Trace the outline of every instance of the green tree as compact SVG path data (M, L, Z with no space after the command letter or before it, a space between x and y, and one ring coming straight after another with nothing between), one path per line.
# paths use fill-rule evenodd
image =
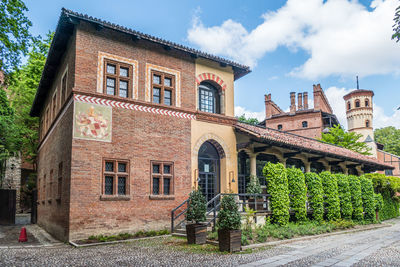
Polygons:
M14 109L10 105L4 88L0 88L0 186L2 183L2 178L4 173L5 167L5 160L19 151L21 142L18 129L15 123L15 118Z
M367 155L371 155L370 150L371 150L366 143L359 141L362 135L355 132L347 132L339 125L337 125L331 128L330 128L328 133L322 133L321 141L333 144L352 150L361 154Z
M374 132L375 137L375 141L379 143L384 145L384 151L395 154L399 156L400 156L400 129L396 129L395 127L391 126L383 128L377 129Z
M187 209L186 217L187 221L194 222L197 224L201 222L205 222L206 220L206 213L207 209L206 200L199 187L199 189L192 191L189 196L188 211Z
M32 24L24 13L28 10L23 1L19 0L1 0L0 3L0 69L7 73L20 64L20 55L24 55L28 52L28 48L31 38L29 31L29 28Z
M238 117L238 121L254 125L256 125L260 123L257 118L246 118L244 113L243 115L242 113L242 115Z
M25 159L35 165L37 152L38 140L38 117L30 117L29 113L39 84L46 59L47 54L52 38L53 34L49 33L45 39L39 37L34 40L32 47L28 55L28 60L26 64L21 67L21 69L15 71L10 74L10 79L8 89L9 98L12 106L16 112L15 113L15 122L19 130L22 142L22 152Z
M286 170L287 174L288 184L290 203L290 207L295 213L296 221L305 221L307 214L306 204L307 196L307 190L305 182L305 177L303 173L300 169L292 167L294 168L287 168Z
M393 28L394 34L392 35L392 39L395 39L397 43L398 42L400 41L400 6L396 8L394 20L395 24L394 23Z

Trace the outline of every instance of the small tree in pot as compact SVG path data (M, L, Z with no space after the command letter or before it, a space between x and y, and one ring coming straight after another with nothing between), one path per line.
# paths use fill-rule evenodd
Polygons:
M218 233L219 247L220 251L224 251L235 252L241 250L241 217L239 212L238 207L233 196L231 195L227 195L222 198L221 205L221 209L218 214L218 222L217 220Z
M255 175L250 175L250 180L248 186L247 184L246 193L248 194L252 194L257 195L262 193L262 190L258 177L254 176ZM254 210L263 210L263 198L258 198L256 197L258 196L249 196L249 207ZM257 198L257 205L255 200Z
M207 235L207 227L205 223L201 223L206 221L206 202L205 198L199 189L191 192L189 198L188 209L186 215L186 220L191 223L186 224L186 232L187 236L188 244L205 244Z

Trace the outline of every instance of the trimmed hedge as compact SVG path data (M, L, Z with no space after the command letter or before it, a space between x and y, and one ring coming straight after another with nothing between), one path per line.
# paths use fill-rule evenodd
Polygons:
M323 187L325 198L325 206L327 211L326 214L326 219L329 221L340 219L340 203L338 193L338 189L337 180L335 176L329 172L325 171L320 173L320 175Z
M318 174L311 172L305 174L305 181L307 186L308 196L308 201L310 206L313 211L312 215L313 219L319 222L323 221L324 212L323 189L321 181L321 179Z
M363 206L364 216L364 220L366 221L373 222L376 220L375 213L375 202L373 185L371 179L367 178L364 176L360 176L359 178L361 185L361 190Z
M221 203L221 209L218 214L217 219L217 225L216 225L218 229L231 230L239 230L241 227L241 216L238 209L238 206L233 195L227 195L222 198Z
M351 194L349 184L348 176L343 174L335 174L337 181L340 204L341 212L341 217L344 219L351 219L352 217L353 209L351 199Z
M288 182L286 170L284 166L280 163L275 164L268 162L263 169L263 173L266 178L267 184L267 191L271 196L272 222L281 225L286 225L289 221L289 202L290 204L289 195Z
M351 175L348 176L348 177L351 196L351 201L353 209L352 218L357 221L362 221L363 219L363 205L361 191L361 185L360 181L357 176Z
M286 168L288 182L290 205L291 209L295 212L296 221L305 221L307 214L306 204L307 196L307 190L305 182L305 177L303 172L300 169L292 167L294 168Z

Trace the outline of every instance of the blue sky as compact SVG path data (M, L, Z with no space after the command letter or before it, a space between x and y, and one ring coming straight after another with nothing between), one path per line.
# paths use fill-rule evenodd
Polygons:
M353 1L341 0L309 0L239 1L235 0L211 1L206 0L198 1L86 1L29 0L25 2L29 10L27 14L33 24L32 31L35 35L44 35L50 30L54 31L62 7L125 26L146 33L222 56L251 66L253 72L235 82L235 110L238 116L243 112L248 116L263 118L264 110L264 93L272 93L272 98L284 111L289 105L289 92L294 91L299 92L308 91L312 96L312 85L319 83L326 91L334 110L342 124L346 125L344 109L343 95L356 87L355 76L360 75L360 88L375 90L374 125L378 127L393 125L400 128L400 111L395 111L400 105L400 44L390 40L392 22L395 7L400 3L396 0Z

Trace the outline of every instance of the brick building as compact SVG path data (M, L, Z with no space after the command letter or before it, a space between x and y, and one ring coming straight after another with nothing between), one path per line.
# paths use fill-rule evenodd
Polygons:
M256 174L267 160L276 160L288 164L303 163L306 171L328 169L340 165L343 172L359 172L391 168L373 159L339 147L321 143L315 140L275 130L238 123L234 116L234 81L250 72L248 67L214 56L123 27L63 9L57 27L34 102L31 111L31 116L40 116L40 138L38 151L38 223L53 235L62 240L74 240L96 234L105 234L164 228L169 227L171 210L187 198L192 188L200 185L208 200L221 192L241 192L245 187L249 174Z
M267 127L284 131L312 138L321 138L321 132L325 129L333 126L339 124L337 119L333 112L333 111L324 92L319 84L313 86L313 98L314 102L312 108L309 107L308 98L308 92L300 93L297 94L297 107L296 104L296 92L290 92L290 112L285 112L275 103L271 100L271 94L265 95L265 105L266 119L262 122Z

